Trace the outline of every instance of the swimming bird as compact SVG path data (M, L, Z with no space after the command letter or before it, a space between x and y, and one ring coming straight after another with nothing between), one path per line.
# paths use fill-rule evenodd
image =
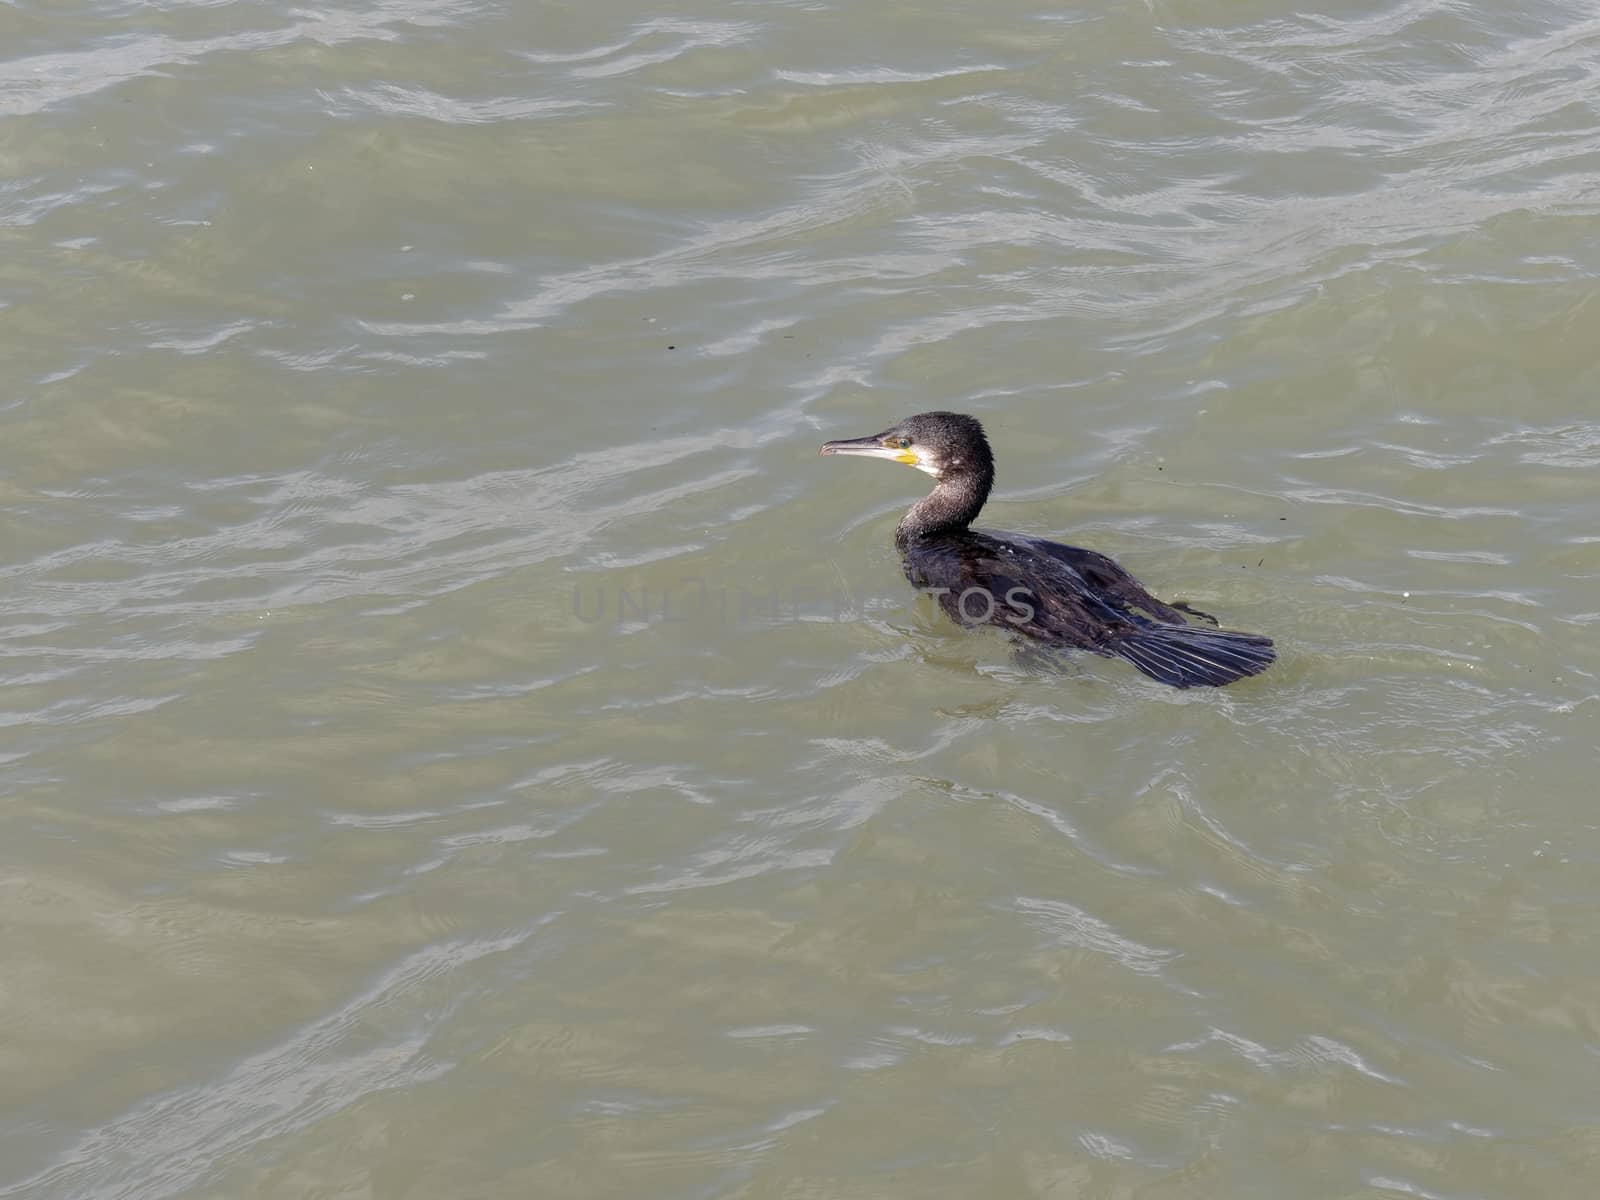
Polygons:
M1185 614L1216 621L1207 614L1158 600L1107 555L1030 536L969 528L988 498L994 479L994 459L981 423L971 415L931 411L912 416L873 436L824 443L819 453L877 457L918 468L936 480L933 490L905 514L894 533L906 575L914 587L934 594L949 617L962 626L993 624L1057 648L1078 648L1127 661L1149 677L1178 688L1224 685L1264 670L1276 657L1268 637L1189 623Z

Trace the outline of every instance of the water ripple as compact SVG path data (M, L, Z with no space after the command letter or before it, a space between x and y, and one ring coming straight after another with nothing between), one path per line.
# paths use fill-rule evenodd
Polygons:
M101 1128L89 1132L47 1168L0 1191L0 1196L61 1197L125 1200L164 1196L201 1183L226 1159L247 1147L307 1126L381 1091L416 1086L445 1074L452 1066L429 1055L430 1034L448 1019L453 1005L427 1002L454 973L478 959L520 947L538 927L502 937L435 946L413 954L351 1000L278 1045L245 1059L215 1083L186 1088L143 1104ZM367 1026L392 1022L394 1009L420 1006L403 1034L383 1037L378 1045L363 1046Z
M186 39L132 34L87 49L32 55L0 62L0 114L13 116L42 112L133 80L197 64L209 56L231 53L256 53L306 40L327 47L365 39L392 40L403 36L401 26L428 28L452 25L482 11L480 0L379 0L360 11L294 9L290 24L209 38Z

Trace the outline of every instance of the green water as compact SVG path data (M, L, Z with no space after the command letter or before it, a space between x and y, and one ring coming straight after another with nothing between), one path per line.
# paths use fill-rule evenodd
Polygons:
M0 6L0 963L0 1197L92 1200L208 1197L955 1198L1582 1198L1600 1169L1600 830L1594 814L1600 716L1600 20L1584 5L1161 3L1114 6L753 4L270 3ZM1097 657L1045 674L1019 666L999 633L958 631L910 596L890 536L927 478L887 463L817 458L817 446L935 407L980 415L1000 461L986 522L1110 552L1152 588L1278 640L1280 663L1226 691L1171 691Z

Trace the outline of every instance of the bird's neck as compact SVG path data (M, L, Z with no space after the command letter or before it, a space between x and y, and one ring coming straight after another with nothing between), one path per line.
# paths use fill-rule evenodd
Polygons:
M964 473L942 478L929 495L912 507L901 520L896 531L896 543L903 546L919 539L942 534L964 531L977 516L986 501L992 482L992 474Z

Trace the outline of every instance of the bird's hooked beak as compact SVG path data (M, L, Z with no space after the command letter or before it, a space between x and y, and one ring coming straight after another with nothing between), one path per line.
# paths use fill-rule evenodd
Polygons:
M861 438L832 441L823 444L819 452L823 455L839 454L883 458L906 465L920 466L920 461L913 448L902 448L896 440L885 433Z

